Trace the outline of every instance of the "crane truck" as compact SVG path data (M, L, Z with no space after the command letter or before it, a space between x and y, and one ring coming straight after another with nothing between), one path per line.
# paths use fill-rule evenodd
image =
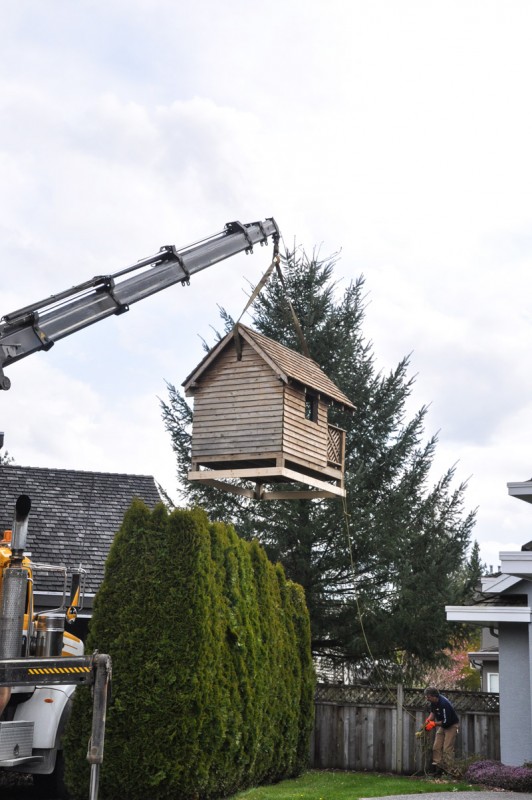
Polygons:
M39 565L32 562L26 546L31 500L26 494L16 500L12 530L5 532L0 540L0 768L30 774L41 789L40 798L46 794L57 798L65 795L61 738L67 722L73 696L78 686L92 686L94 700L91 738L87 758L91 765L90 800L97 800L99 771L103 759L106 701L111 672L110 656L97 653L85 655L83 641L68 632L68 621L75 619L80 600L82 570L72 575L68 603L65 589L61 606L53 611L39 611L34 608L34 583L38 583ZM222 232L180 250L166 245L155 254L110 275L98 276L64 291L5 315L0 322L0 389L9 390L11 382L4 372L5 368L35 352L50 349L56 341L114 314L122 314L134 303L178 283L188 286L191 275L240 252L252 253L255 244L265 245L271 237L277 253L280 235L275 219L246 224L228 222ZM44 565L47 570L55 565Z

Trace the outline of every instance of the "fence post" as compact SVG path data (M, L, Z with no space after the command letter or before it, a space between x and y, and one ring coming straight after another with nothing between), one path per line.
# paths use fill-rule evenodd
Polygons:
M403 725L404 691L403 684L398 683L397 688L396 731L396 772L401 775L403 771Z

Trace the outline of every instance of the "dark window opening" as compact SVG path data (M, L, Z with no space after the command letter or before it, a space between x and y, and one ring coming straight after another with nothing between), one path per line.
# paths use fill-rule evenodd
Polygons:
M310 395L306 395L305 400L305 418L316 423L318 419L318 401L316 397Z

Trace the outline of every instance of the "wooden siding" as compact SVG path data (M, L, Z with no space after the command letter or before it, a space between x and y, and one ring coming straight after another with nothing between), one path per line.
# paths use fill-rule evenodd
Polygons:
M300 482L312 487L313 494L323 496L343 496L343 469L327 455L329 448L328 404L324 399L309 393L315 402L316 422L305 417L307 394L299 384L286 384L272 365L250 342L241 339L241 360L237 358L235 342L230 341L197 377L196 381L188 384L188 393L194 396L192 443L192 466L188 479L202 481L241 478L262 484L281 482ZM247 487L232 487L232 492L244 494L250 491ZM268 490L268 498L275 496Z
M318 401L318 417L316 422L306 419L305 414L305 394L295 386L287 385L284 390L284 413L283 452L288 459L302 460L314 469L322 470L327 467L327 445L328 437L327 406L322 400Z
M282 434L283 387L270 368L248 344L244 342L241 361L237 360L234 345L228 346L198 383L194 391L194 416L192 436L192 461L205 460L210 456L217 458L225 456L252 456L261 457L263 453L272 451L277 452L281 450Z
M311 359L239 323L238 328L244 338L248 338L264 354L265 358L269 358L279 371L289 378L299 383L302 387L306 387L346 408L354 409L353 405L349 399L327 376L319 365Z
M243 344L249 344L271 368L273 373L280 377L286 382L290 380L296 381L302 388L306 387L348 409L354 409L353 404L327 376L316 362L239 323L233 331L227 334L204 358L183 383L187 395L193 392L194 384L199 382L226 349L234 349L234 335L236 329Z

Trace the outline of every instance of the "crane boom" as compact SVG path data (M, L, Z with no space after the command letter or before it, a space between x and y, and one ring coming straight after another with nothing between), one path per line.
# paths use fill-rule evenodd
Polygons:
M270 235L277 245L279 238L279 229L273 217L262 221L247 224L228 222L222 232L180 250L171 245L161 247L159 252L113 274L98 276L64 291L5 315L0 323L0 389L10 389L11 382L3 373L4 368L36 351L49 349L58 340L112 315L120 314L128 310L130 305L179 282L188 285L191 275L218 262L241 252L251 253L255 244L266 244Z

